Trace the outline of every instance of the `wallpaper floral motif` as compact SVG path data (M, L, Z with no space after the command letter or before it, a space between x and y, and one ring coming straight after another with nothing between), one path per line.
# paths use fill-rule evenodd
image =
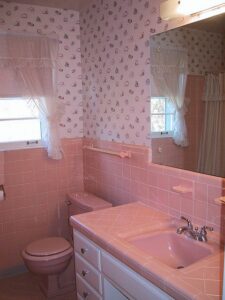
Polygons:
M149 110L150 90L150 56L149 51L150 36L183 25L199 20L204 17L200 16L182 18L168 22L162 21L159 15L160 0L140 0L136 1L132 0L93 0L87 9L83 10L80 17L81 27L81 44L83 79L84 121L84 136L105 140L121 142L133 144L148 145L149 141L147 138L150 126ZM198 66L194 65L192 71L204 72L205 68L203 65Z
M139 144L148 144L147 136L149 125L149 119L148 102L150 97L149 50L149 1L143 0L136 1L126 0L119 1L101 0L95 0L90 7L81 14L81 51L82 55L84 104L84 120L85 136L98 138L106 140L122 141L126 143Z
M208 31L192 29L184 27L186 28L179 28L175 29L156 35L152 36L150 40L151 46L156 47L162 47L177 48L186 50L188 54L188 64L189 74L194 75L203 75L207 72L218 72L224 68L223 61L223 52L225 48L225 42L224 35L220 33L208 32Z
M58 70L57 74L58 94L58 101L62 102L65 106L65 113L60 123L61 136L71 138L83 136L83 116L82 93L81 59L80 48L80 34L79 13L72 10L66 10L43 7L39 6L25 5L0 1L0 32L10 31L17 32L26 32L38 34L50 34L54 31L59 38Z

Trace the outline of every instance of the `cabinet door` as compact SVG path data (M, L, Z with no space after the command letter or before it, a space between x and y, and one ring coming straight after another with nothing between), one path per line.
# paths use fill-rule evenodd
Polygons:
M131 299L127 297L123 294L116 288L104 277L103 280L103 290L104 300L131 300Z
M150 300L170 300L174 299L167 294L149 281L142 277L124 264L106 252L102 251L101 253L102 273L108 277L121 291L125 291L127 294L131 295L134 299L143 300L149 299Z

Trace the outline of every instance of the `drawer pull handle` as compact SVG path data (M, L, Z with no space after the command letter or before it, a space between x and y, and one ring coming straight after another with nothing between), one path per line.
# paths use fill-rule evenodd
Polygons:
M82 272L81 273L84 278L88 273L88 271L82 270Z
M89 294L88 292L83 292L83 298L86 299L88 299L86 298L90 295Z
M88 250L84 248L81 248L80 250L82 254L85 254Z

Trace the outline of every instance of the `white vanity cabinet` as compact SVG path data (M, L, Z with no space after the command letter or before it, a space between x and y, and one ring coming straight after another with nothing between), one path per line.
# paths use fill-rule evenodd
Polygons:
M140 300L172 300L173 298L145 279L107 252L99 247L79 232L74 230L75 267L76 271L77 295L78 300L82 299L95 300L124 300L128 299L133 300L135 299Z

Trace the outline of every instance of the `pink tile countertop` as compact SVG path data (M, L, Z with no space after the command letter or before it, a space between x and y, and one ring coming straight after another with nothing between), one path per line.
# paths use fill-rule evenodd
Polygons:
M153 209L140 202L133 203L110 208L85 214L77 215L70 218L71 225L90 239L102 248L127 265L142 276L147 279L173 297L179 300L186 299L210 299L217 300L222 299L223 256L223 251L219 251L207 258L185 268L178 270L170 268L152 257L147 255L126 241L126 237L144 233L166 227L178 228L178 224L169 216ZM209 237L208 243L211 243L212 233Z

